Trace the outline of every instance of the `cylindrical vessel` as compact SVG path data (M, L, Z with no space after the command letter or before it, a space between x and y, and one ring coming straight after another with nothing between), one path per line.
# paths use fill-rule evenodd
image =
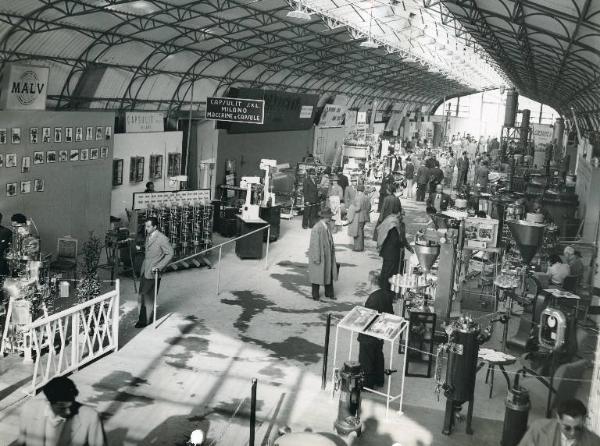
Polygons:
M453 401L463 402L471 400L474 392L479 344L477 338L480 330L470 330L457 330L452 333L451 340L462 352L449 352L447 371L446 374L446 383L450 386L445 396Z
M349 361L344 363L343 369L339 372L341 381L340 390L340 396L338 406L338 414L334 426L338 434L343 435L347 435L353 432L360 432L362 425L359 418L361 400L362 380L363 373L359 362Z
M529 392L524 388L515 385L508 393L505 404L506 406L501 446L517 446L521 440L527 429L528 417L530 406Z
M504 126L510 127L514 127L518 105L518 92L513 88L507 89L507 96L506 101L504 122Z
M553 134L552 140L555 141L554 160L558 162L562 155L563 147L564 129L565 131L564 118L557 118L554 125Z

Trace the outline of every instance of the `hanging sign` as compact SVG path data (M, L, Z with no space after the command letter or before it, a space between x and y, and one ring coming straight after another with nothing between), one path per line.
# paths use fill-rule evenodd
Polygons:
M321 127L341 127L344 121L346 114L346 107L341 105L326 104L324 108L320 118L319 125Z
M358 113L357 111L357 119L356 123L359 124L366 124L367 122L367 112L363 111L359 111Z
M552 142L553 132L553 126L545 124L537 124L533 123L532 126L532 138L535 144L548 144Z
M125 112L125 129L126 133L139 133L160 132L164 132L164 118L162 113L152 112Z
M265 100L244 99L227 97L208 97L206 105L206 118L212 120L252 124L264 124L264 110Z
M133 193L133 210L142 210L152 206L161 207L161 206L182 205L186 203L192 203L196 202L203 203L208 203L211 199L211 193L210 189L199 189L195 190L175 191L174 192L168 191L148 193Z
M45 67L13 64L7 64L3 72L2 79L0 83L0 108L7 110L45 110L46 106L47 87L49 74L49 68Z

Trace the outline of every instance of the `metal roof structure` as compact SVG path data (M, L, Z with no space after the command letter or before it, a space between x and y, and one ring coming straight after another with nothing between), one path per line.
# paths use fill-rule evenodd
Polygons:
M435 9L442 5L450 13L445 20L458 22L494 59L522 95L549 105L570 120L573 116L571 107L582 126L589 129L600 129L600 0L424 0L425 7Z
M205 96L223 94L230 86L244 86L331 95L345 94L356 108L377 99L382 110L396 103L431 106L442 98L472 93L481 88L492 88L503 81L482 56L474 52L475 44L466 42L458 49L460 38L444 30L437 12L430 12L417 0L406 0L403 5L381 1L311 0L310 6L322 9L304 22L287 17L291 10L305 5L276 0L5 0L0 3L0 59L2 63L17 61L50 66L49 105L58 109L81 108L139 109L176 111L190 107L200 108ZM375 33L364 34L365 21L381 29L395 22L415 39L406 48L389 41L378 48L372 42ZM465 55L454 61L455 67L442 65L453 53L436 41L436 35ZM418 54L427 45L427 59ZM465 66L480 71L464 71Z
M350 98L350 105L357 108L377 99L381 110L397 104L432 107L443 99L512 84L524 95L551 106L569 118L571 106L586 128L599 128L600 0L289 0L188 0L3 0L0 4L0 63L19 61L50 66L49 106L61 109L89 108L167 110L201 109L205 96L224 94L232 85L321 94L322 98L342 94ZM311 15L303 22L287 16L294 9Z

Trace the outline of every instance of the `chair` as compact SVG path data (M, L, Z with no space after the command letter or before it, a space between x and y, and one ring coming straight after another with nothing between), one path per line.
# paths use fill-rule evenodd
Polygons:
M77 280L77 264L78 240L68 236L63 238L58 238L57 243L57 256L55 260L50 263L50 270L63 273L71 273L73 280Z

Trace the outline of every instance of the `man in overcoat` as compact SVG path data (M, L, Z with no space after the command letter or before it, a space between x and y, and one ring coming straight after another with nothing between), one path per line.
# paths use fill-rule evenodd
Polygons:
M316 181L315 173L314 169L309 169L303 183L303 189L304 207L302 223L302 227L305 229L313 227L318 218L318 207L320 203L319 194L319 190Z
M325 296L334 300L334 290L333 283L338 277L338 273L335 252L335 247L331 231L331 225L333 214L330 208L324 208L319 213L320 221L314 225L311 231L310 245L308 253L309 267L309 276L312 286L312 296L314 300L319 300L319 291L322 284L325 288Z

